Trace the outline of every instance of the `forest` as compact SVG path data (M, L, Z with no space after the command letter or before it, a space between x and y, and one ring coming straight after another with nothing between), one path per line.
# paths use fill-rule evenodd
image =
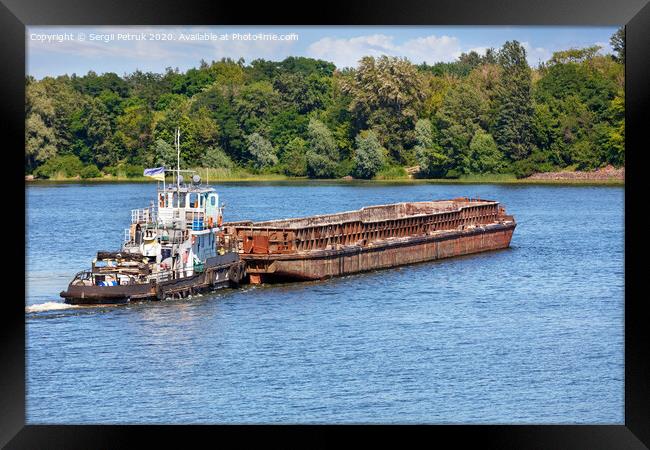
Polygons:
M518 178L554 170L592 170L606 165L623 166L625 161L624 110L624 32L621 28L610 38L614 54L603 54L597 46L555 52L550 59L533 68L528 65L525 48L518 41L506 41L501 48L461 54L457 61L418 65L400 57L362 57L355 68L338 68L331 62L303 57L289 57L281 61L219 59L182 72L168 67L163 74L138 71L121 76L112 73L26 78L26 124L25 173L40 178L95 178L107 175L127 177L141 176L144 167L176 167L177 152L173 145L175 128L180 128L181 166L213 168L225 173L279 174L291 177L384 179L405 176L405 168L418 166L417 178L454 178L475 174L515 174Z

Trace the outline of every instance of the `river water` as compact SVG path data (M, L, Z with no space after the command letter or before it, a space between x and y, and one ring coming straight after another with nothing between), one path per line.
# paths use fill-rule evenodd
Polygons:
M399 184L293 183L229 183L216 186L226 207L225 220L286 218L353 210L367 205L468 196L499 200L518 221L511 249L316 282L247 287L187 299L112 307L66 307L58 296L75 273L89 266L96 251L118 249L130 218L130 210L147 206L155 194L155 184L32 184L26 189L26 306L27 420L28 424L227 423L546 423L623 424L624 414L624 187Z

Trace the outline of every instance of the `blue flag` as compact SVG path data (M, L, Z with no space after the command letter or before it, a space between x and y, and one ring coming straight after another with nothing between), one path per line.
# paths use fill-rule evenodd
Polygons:
M160 181L164 181L164 177L165 169L164 167L159 167L157 168L150 168L144 169L143 175L147 177L150 177Z

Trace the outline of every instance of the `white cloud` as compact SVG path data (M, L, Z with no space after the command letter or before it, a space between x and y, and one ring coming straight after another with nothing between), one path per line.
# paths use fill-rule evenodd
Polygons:
M528 41L520 43L526 51L527 60L530 66L534 67L538 66L540 62L545 62L551 58L553 52L543 47L533 47Z
M570 48L585 48L594 45L601 47L600 54L606 54L613 53L610 43L600 42L596 42L592 44L579 45L575 46L568 46L558 49L549 49L542 47L534 47L528 42L522 42L522 46L526 49L528 64L536 68L540 62L547 62L552 56L554 52L561 50L566 50Z
M364 56L379 56L384 55L405 57L415 64L425 62L432 64L439 62L450 62L455 60L463 53L474 51L479 54L484 55L489 47L481 46L470 47L462 45L457 37L431 35L407 40L400 44L396 42L395 37L383 34L374 34L349 38L339 38L325 37L311 44L306 51L309 56L334 62L339 67L356 67L360 58ZM527 53L527 59L530 65L536 67L541 62L547 61L552 55L552 51L544 47L536 47L527 42L521 42Z
M469 49L468 48L467 53L474 51L480 55L485 55L486 51L487 51L488 47L474 47Z
M431 63L442 61L446 62L455 60L461 53L460 41L455 37L431 35L408 40L401 44L397 44L394 37L382 34L375 34L348 38L337 38L325 37L311 44L306 51L309 56L334 62L339 67L355 67L362 56L379 56L384 55L405 57L414 63L426 62Z
M601 47L600 53L603 54L611 54L615 53L610 43L608 42L595 42L594 45Z

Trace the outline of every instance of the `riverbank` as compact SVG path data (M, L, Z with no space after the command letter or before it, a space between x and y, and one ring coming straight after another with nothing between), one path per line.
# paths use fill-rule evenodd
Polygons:
M608 165L608 166L592 171L587 172L583 171L563 171L557 172L535 173L526 179L533 180L558 181L577 181L581 180L596 181L617 181L624 182L625 176L625 171L624 167L618 168Z
M429 179L411 178L407 176L401 177L367 180L355 179L350 177L331 179L310 179L306 177L291 177L280 174L254 174L242 171L225 171L217 169L196 169L203 181L211 183L246 182L267 182L271 181L294 182L362 183L391 184L395 183L414 184L502 184L535 185L606 185L618 186L624 185L624 168L617 169L611 166L589 172L573 171L550 172L534 174L526 178L517 178L512 174L467 175L452 179ZM142 176L132 177L106 175L101 177L84 179L78 176L69 178L61 177L50 179L32 179L25 178L26 182L35 183L113 183L139 183L156 182L150 178Z
M202 181L207 182L246 181L276 181L297 179L302 180L307 178L299 178L291 177L281 174L254 174L243 171L223 171L211 168L209 172L204 169L194 169L201 177ZM91 183L95 182L104 183L112 183L110 182L125 183L156 182L151 177L138 176L131 177L123 176L114 176L109 174L99 177L87 178L83 178L79 176L72 177L58 176L47 179L39 179L29 175L24 178L26 182L46 183L61 182ZM167 175L167 181L171 183L172 177Z

